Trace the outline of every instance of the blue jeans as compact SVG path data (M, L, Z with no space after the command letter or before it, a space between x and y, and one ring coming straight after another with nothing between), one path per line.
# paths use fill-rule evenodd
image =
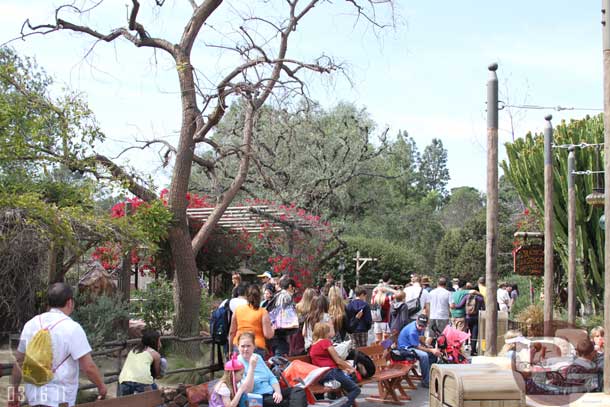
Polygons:
M131 395L135 393L142 393L151 390L151 385L127 381L120 383L120 395L123 396Z
M341 384L341 388L348 394L346 394L348 401L341 407L351 407L356 398L360 395L361 391L360 387L346 374L341 370L337 368L333 368L328 372L320 382L321 383L331 380L336 380Z
M410 348L417 354L420 364L421 371L422 375L422 385L428 388L429 384L429 373L431 365L436 362L436 357L433 355L418 349L414 348Z

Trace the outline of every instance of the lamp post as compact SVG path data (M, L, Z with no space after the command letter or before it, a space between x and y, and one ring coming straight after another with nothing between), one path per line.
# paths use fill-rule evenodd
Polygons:
M340 285L342 290L344 290L344 274L346 266L345 265L345 258L343 257L342 256L339 260L338 270L340 277Z

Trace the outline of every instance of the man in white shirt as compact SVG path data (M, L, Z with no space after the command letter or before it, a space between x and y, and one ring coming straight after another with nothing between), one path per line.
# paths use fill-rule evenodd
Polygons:
M420 311L410 316L413 321L421 314L429 315L429 293L421 286L420 281L421 281L420 276L414 275L411 280L413 285L407 287L404 289L405 295L405 304L409 305L411 301L416 299L419 297L421 310Z
M510 295L506 289L506 283L501 283L498 288L497 293L498 310L501 311L509 311L510 297Z
M41 386L25 383L25 396L30 406L42 406L57 407L62 403L67 403L69 407L75 405L78 388L79 367L98 388L99 398L106 397L107 390L99 371L91 356L91 349L84 331L80 325L68 316L74 311L74 300L72 290L69 285L62 283L55 283L48 288L47 299L50 310L33 318L26 323L22 332L18 348L15 353L16 362L13 367L9 390L9 405L14 405L20 399L18 390L22 377L22 370L27 344L40 329L46 328L50 331L53 353L52 367L53 371L53 380Z
M450 316L450 304L451 292L446 289L447 283L446 278L442 277L438 279L438 286L429 293L430 309L430 322L429 327L432 332L437 333L441 333L449 322Z

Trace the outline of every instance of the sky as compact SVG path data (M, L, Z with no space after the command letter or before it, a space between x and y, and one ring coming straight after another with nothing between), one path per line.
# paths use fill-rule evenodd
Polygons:
M603 107L601 14L599 1L551 0L464 0L460 1L400 0L394 2L393 15L381 4L378 17L387 22L392 15L395 26L386 30L372 29L361 17L358 21L348 3L337 1L319 4L295 31L289 54L304 59L325 55L332 56L346 66L346 75L337 75L331 78L309 75L311 97L328 107L345 100L367 109L380 131L388 127L390 136L404 129L415 139L420 151L434 138L440 138L448 151L449 187L472 186L484 192L486 183L486 87L489 63L497 62L501 101L508 105L547 107L543 109L504 108L499 115L500 160L505 157L503 144L530 131L542 132L545 114L553 114L553 123L599 113ZM95 113L108 140L101 148L111 156L137 140L159 138L175 141L180 124L179 97L173 64L167 57L144 48L137 49L125 41L95 44L90 38L75 33L59 32L43 36L30 36L10 43L20 54L35 57L39 65L56 79L57 88L64 87L81 92ZM225 0L195 46L194 60L203 77L211 83L236 62L220 49L204 49L203 44L230 40L218 33L233 31L240 23L235 14L249 10L264 16L270 15L284 3L280 1ZM0 5L0 44L17 37L26 18L35 23L50 22L58 0L1 0ZM152 35L177 41L190 10L187 0L167 0L162 8L150 13L146 10L151 0L142 1L142 22ZM108 0L78 20L104 32L125 24L129 1ZM160 185L167 182L168 170L162 168L156 154L137 152L123 157L125 163L150 174ZM575 109L556 111L557 106ZM74 4L92 3L82 0L75 0Z

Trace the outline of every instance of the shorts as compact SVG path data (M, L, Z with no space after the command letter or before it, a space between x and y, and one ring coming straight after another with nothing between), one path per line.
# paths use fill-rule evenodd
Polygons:
M374 332L375 334L386 333L390 333L389 324L386 322L374 322Z

